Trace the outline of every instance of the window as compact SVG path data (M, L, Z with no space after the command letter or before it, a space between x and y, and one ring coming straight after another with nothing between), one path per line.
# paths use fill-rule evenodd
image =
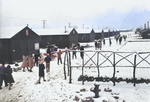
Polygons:
M26 36L30 35L29 34L28 30L26 30Z
M75 31L73 29L73 34L75 34Z

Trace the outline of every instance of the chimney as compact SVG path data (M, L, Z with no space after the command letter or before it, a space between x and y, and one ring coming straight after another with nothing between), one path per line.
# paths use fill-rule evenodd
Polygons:
M28 23L27 26L28 28Z
M149 29L149 21L147 21L147 29Z
M146 22L144 25L144 29L146 29Z
M65 34L67 32L66 29L66 25L65 28Z

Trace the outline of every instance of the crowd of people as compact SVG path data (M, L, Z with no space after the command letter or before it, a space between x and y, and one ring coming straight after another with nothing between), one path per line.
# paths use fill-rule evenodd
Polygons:
M32 72L32 68L35 66L39 67L39 79L38 81L39 85L42 77L44 82L45 80L46 82L45 75L45 71L44 71L46 68L46 72L49 73L50 71L50 63L52 59L51 58L51 48L48 47L46 52L46 54L47 52L46 57L43 58L43 59L39 61L39 58L41 58L41 54L39 53L38 52L33 54L31 53L27 56L25 53L23 56L23 60L22 65L21 67L23 68L23 72L25 72L25 69L26 67L29 72ZM4 80L5 86L5 87L9 86L9 90L10 90L12 85L14 84L11 84L15 82L11 73L12 73L12 69L10 65L9 64L6 68L5 65L5 63L2 63L2 66L0 68L0 89L2 89L2 85ZM78 52L75 50L80 50L80 55L81 59L84 59L84 48L82 45L81 47L79 43L78 42L77 48L74 44L71 49L72 51L72 59L77 58L76 53ZM101 40L96 40L95 43L95 49L101 50L102 48L102 41L104 46L105 44L105 39L99 39ZM116 43L118 43L119 40L119 44L121 44L122 40L123 37L125 42L127 37L128 36L115 36ZM61 50L58 50L57 55L57 62L58 66L61 62L62 65L62 60L61 56L62 52ZM112 42L110 37L109 40L109 46L111 46ZM44 63L45 61L45 65Z
M95 40L95 50L101 50L102 48L102 41L104 46L106 44L105 39L104 37L103 39ZM121 45L122 41L123 38L125 42L127 37L126 35L121 35L123 36L119 35L118 35L114 36L114 37L116 41L117 44L119 40L119 44ZM109 39L109 46L113 45L112 44L112 41L110 37Z

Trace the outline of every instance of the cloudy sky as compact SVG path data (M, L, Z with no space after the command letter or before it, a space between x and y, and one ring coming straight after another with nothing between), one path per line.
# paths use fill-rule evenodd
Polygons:
M105 27L117 29L120 28L130 28L143 26L146 22L150 20L150 5L149 7L150 1L148 0L96 0L0 0L0 25L1 27L12 26L26 26L28 23L30 27L35 28L42 28L43 26L43 21L41 20L46 20L46 28L55 28L67 26L68 26L70 22L70 26L76 26L79 28L83 28L83 24L85 29L86 28L105 28Z

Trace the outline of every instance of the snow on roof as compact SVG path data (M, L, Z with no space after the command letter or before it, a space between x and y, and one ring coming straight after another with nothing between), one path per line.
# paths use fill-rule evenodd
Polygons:
M77 29L75 30L79 33L77 34L86 33L91 33L92 29Z
M108 32L110 30L108 29L103 29L104 32Z
M7 38L11 38L12 37L24 28L25 27L0 27L0 38L5 38L3 39Z
M101 33L102 31L102 29L93 29L95 33Z
M69 35L70 33L73 29L74 28L67 28L66 30L64 29L34 29L35 32L39 35Z

